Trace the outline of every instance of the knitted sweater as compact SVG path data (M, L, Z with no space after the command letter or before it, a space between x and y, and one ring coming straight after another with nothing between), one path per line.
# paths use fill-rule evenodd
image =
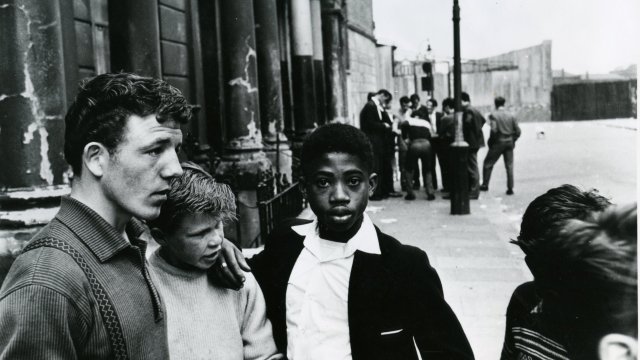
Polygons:
M266 316L266 307L264 297L252 274L247 273L244 287L238 291L220 288L209 283L206 272L188 271L174 267L161 258L158 250L152 254L149 261L153 276L166 307L169 349L171 359L221 359L225 360L240 359L274 359L279 358L272 335L272 327Z

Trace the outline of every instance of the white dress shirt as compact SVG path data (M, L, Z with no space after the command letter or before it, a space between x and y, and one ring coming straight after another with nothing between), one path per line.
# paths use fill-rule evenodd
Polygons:
M346 243L333 242L319 238L317 219L311 223L291 227L298 234L305 236L304 247L294 266L288 282L286 297L287 344L287 357L291 360L341 360L352 359L349 333L348 306L349 278L356 250L374 254L381 254L376 231L370 218L365 214L363 222L358 232Z

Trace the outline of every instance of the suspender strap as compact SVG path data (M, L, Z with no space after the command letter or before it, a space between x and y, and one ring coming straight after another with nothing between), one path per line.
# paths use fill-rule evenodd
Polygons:
M114 359L123 360L128 360L128 355L126 345L123 334L122 327L115 309L104 288L80 253L63 240L52 238L42 238L36 240L25 247L23 253L41 247L49 247L57 249L71 256L86 275L93 294L96 301L109 338L112 351L114 355Z

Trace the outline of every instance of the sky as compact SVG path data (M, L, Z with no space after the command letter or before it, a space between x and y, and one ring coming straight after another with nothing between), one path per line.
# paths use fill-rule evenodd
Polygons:
M460 0L461 16L460 30L461 34L461 59L478 59L540 44L545 40L552 40L552 68L578 74L588 73L606 73L618 67L626 67L631 64L637 64L640 59L640 0ZM428 43L432 48L432 55L438 60L453 59L453 31L452 14L453 0L372 0L376 36L379 43L397 46L396 59L415 59L417 54L424 54Z

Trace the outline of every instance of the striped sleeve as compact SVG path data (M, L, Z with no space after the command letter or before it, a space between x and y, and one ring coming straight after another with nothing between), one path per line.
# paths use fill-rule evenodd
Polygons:
M30 285L19 288L0 299L0 358L18 360L25 359L78 359L77 349L79 344L74 344L73 338L83 340L88 332L86 323L70 299L56 291L41 285Z

